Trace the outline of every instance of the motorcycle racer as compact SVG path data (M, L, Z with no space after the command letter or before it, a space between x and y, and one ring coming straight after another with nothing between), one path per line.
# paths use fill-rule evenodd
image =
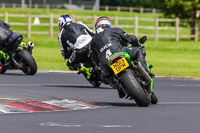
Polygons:
M111 55L115 53L116 52L127 52L133 60L134 59L138 59L140 60L142 65L146 71L148 71L146 61L145 59L146 53L140 46L141 46L136 36L127 34L126 32L119 28L112 28L112 24L111 20L107 17L102 17L98 18L95 24L96 33L94 36L90 51L92 51L91 57L94 64L96 65L100 65L102 73L102 78L104 83L109 84L113 81L109 78L111 73L111 69L108 69L108 61ZM125 46L120 43L121 41L132 44L135 47L129 47Z
M76 22L72 21L71 17L67 14L65 15L61 15L58 19L58 26L61 32L59 33L58 38L59 43L61 48L61 53L65 59L68 59L67 64L70 70L77 70L77 69L79 66L79 62L88 59L87 57L89 49L89 45L91 44L92 40L92 36L94 35L94 31L90 30L86 25L81 22Z
M10 25L6 23L1 20L0 21L0 72L3 71L4 67L5 67L4 65L8 58L6 51L7 50L6 47L8 47L6 43L6 41L10 38L13 33L13 31L9 29L10 27Z
M140 44L137 37L136 36L127 34L126 32L119 28L112 28L112 24L111 20L107 17L101 17L98 19L97 20L95 25L96 33L94 36L93 43L91 47L91 51L93 51L93 57L97 56L96 57L95 59L99 61L99 65L103 66L108 64L107 63L110 54L120 51L123 51L129 53L131 57L131 58L136 59L136 58L141 60L145 69L146 65L146 61L145 58L146 54L144 50L139 47L140 45ZM136 47L126 47L122 45L121 44L120 42L121 40L127 42L131 44Z

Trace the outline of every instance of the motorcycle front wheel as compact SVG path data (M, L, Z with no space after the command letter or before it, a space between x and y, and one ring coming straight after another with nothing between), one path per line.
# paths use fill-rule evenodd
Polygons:
M27 75L34 75L37 71L37 65L33 57L32 56L27 50L23 49L21 50L19 50L16 55L17 55L17 60L20 65L22 71Z
M149 105L151 101L150 96L147 91L143 89L137 81L133 74L131 69L126 69L121 73L120 77L124 86L125 91L131 98L135 100L135 102L139 105L137 106L145 107Z
M94 86L92 87L97 87L98 88L101 84L101 82L100 81L96 81L87 79L90 84Z
M0 74L3 74L8 70L3 68L2 69L0 72Z

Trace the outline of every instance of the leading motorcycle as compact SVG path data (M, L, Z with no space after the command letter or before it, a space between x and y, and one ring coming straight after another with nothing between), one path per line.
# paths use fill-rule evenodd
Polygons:
M120 98L124 97L132 99L134 99L136 103L140 106L145 107L149 105L150 103L155 104L157 104L158 100L158 99L154 92L154 76L152 73L152 69L151 71L152 65L147 64L148 72L142 67L140 60L132 60L127 52L117 52L110 56L110 57L108 64L113 71L112 78L112 84L114 84L119 92ZM146 35L139 40L141 47L142 48L144 49L144 46L141 45L147 40Z

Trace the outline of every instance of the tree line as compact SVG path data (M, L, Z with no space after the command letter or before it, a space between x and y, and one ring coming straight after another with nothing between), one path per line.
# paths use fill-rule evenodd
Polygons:
M100 5L119 6L137 7L154 8L160 9L164 16L168 18L174 18L179 17L180 19L184 19L187 21L191 28L191 34L195 34L195 32L194 27L196 23L199 23L200 13L200 0L100 0Z

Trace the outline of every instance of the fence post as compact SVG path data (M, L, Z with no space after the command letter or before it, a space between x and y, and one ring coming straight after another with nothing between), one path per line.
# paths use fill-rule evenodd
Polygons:
M38 9L38 4L35 4L34 8L37 9Z
M157 41L159 37L158 36L159 32L158 34L159 26L159 19L157 17L155 20L155 40Z
M48 4L47 3L45 8L48 9L50 8L50 5Z
M109 9L109 7L107 6L105 6L105 11L108 11Z
M16 4L14 2L12 5L12 8L16 8Z
M152 10L153 15L154 14L156 13L156 9L154 7Z
M135 35L138 36L138 16L135 16Z
M8 23L8 12L6 12L5 15L5 23Z
M118 27L118 16L115 16L115 27Z
M6 4L4 3L2 3L2 8L6 8Z
M71 15L74 22L75 22L76 18L75 19L75 15Z
M117 11L121 11L121 7L119 5L117 8Z
M133 12L133 7L130 7L129 10L129 12Z
M28 14L28 30L27 37L30 38L31 36L31 14Z
M144 8L141 7L140 9L140 13L144 13Z
M198 39L198 18L196 18L195 21L195 40L197 43Z
M85 10L85 5L81 5L81 9L84 10Z
M50 14L50 38L53 38L53 34L54 30L53 32L53 27L54 21L53 23L54 18L54 15L52 14Z
M179 18L176 18L176 41L179 41L179 25L180 21Z
M94 15L94 23L93 21L94 28L94 32L95 30L95 23L97 19L97 17L98 16Z

